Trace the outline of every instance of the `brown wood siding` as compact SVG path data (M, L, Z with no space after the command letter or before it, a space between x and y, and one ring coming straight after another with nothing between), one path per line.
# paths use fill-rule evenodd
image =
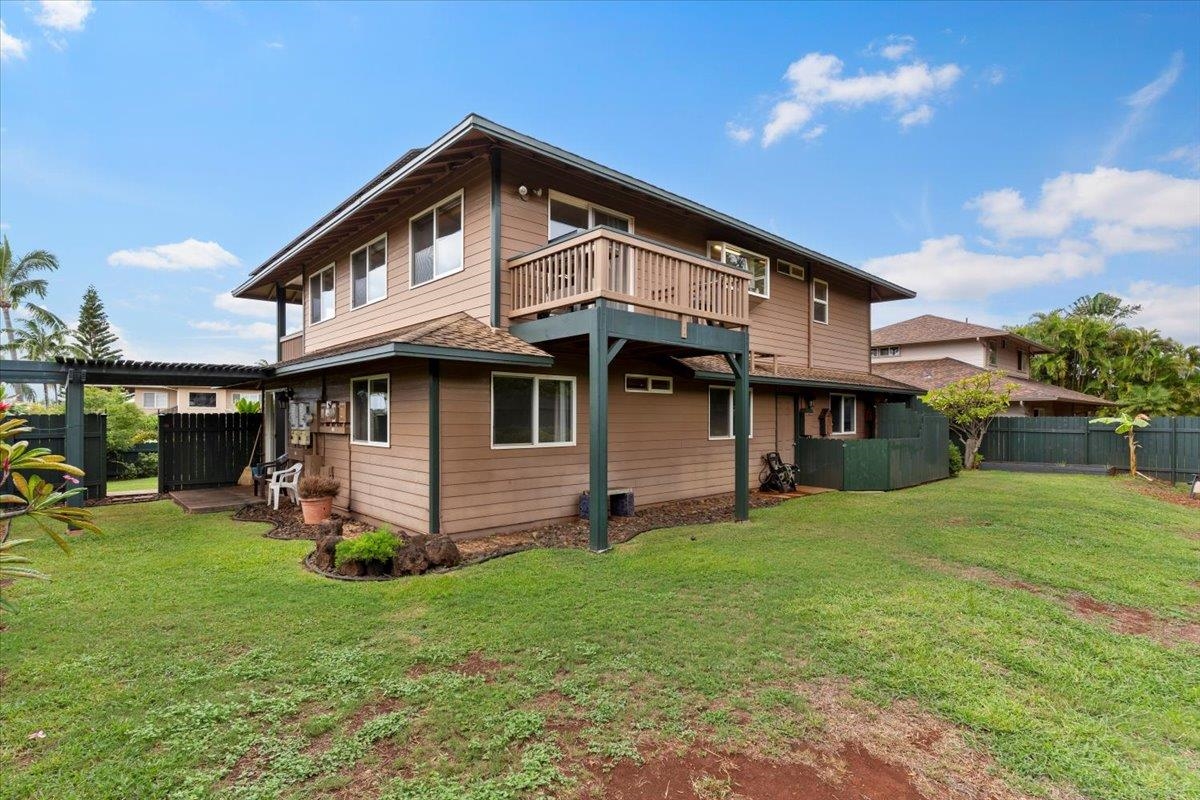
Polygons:
M442 519L444 531L453 534L522 527L577 515L579 497L588 485L588 435L587 380L584 362L563 356L555 369L514 371L541 374L568 375L576 377L576 442L575 446L505 449L491 449L490 406L491 368L446 363L442 380ZM733 440L708 440L708 383L676 378L672 395L628 393L624 391L624 373L663 374L662 370L644 362L618 359L610 374L609 445L609 486L634 488L637 504L647 504L733 491ZM755 390L754 433L750 449L750 486L757 486L761 454L776 448L774 391Z
M315 403L323 400L350 401L350 382L353 378L384 374L390 377L389 448L350 443L349 434L314 434L314 445L307 450L289 445L289 455L300 460L307 455L319 455L329 473L343 484L334 503L338 508L386 522L414 532L427 533L429 490L428 369L425 361L400 361L351 371L330 372L326 377L323 398L320 378L293 381L287 384L295 391L295 398Z
M336 261L335 296L336 312L334 318L311 325L307 301L305 305L304 348L309 352L374 335L404 326L463 311L485 322L490 318L491 230L490 212L491 204L490 170L486 159L477 159L426 190L358 238L349 250L329 253L317 262L310 274ZM463 193L464 269L460 272L413 288L409 286L410 267L408 238L410 218L461 189ZM350 253L385 233L387 237L387 295L385 299L351 310Z
M830 435L831 421L827 420L826 428L827 432L826 438L845 439L856 439L871 438L873 433L867 430L866 422L868 405L874 405L874 400L872 396L863 394L856 394L856 433L852 435L846 434ZM811 413L803 414L804 435L811 437L820 437L820 425L819 418L821 413L830 408L830 392L817 391L813 396L813 408Z
M829 324L814 323L812 327L812 366L868 372L870 363L870 305L867 301L869 288L866 283L818 271L815 277L829 281Z

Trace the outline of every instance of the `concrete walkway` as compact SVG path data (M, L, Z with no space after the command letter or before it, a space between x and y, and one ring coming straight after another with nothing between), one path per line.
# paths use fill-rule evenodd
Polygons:
M253 496L252 487L232 486L230 487L212 488L174 491L169 493L171 499L188 513L210 513L235 510L252 503L265 503L265 498Z

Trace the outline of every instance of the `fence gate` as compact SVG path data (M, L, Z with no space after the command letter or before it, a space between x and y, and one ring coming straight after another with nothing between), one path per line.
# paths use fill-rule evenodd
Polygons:
M84 464L74 464L86 472L82 482L87 489L87 497L94 500L105 499L107 490L106 449L106 416L99 414L84 414ZM30 447L44 447L59 455L65 455L66 419L65 414L35 414L22 416L34 430L18 438L29 442ZM39 471L40 477L57 485L63 481L62 473ZM3 492L11 492L11 483L1 488Z
M261 429L262 418L261 414L215 413L173 413L159 415L159 492L167 492L182 489L216 487L234 485L248 462Z

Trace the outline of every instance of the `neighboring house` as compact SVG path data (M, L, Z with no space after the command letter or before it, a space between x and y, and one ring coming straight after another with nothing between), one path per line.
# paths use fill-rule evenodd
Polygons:
M1030 379L1030 358L1034 355L1051 352L1049 348L1028 338L1004 330L931 315L923 315L874 330L871 336L871 359L873 373L928 390L985 371L1001 371L1015 386L1008 416L1065 416L1094 414L1096 408L1111 404L1104 399Z
M797 436L870 437L876 402L908 399L918 390L870 372L869 342L871 303L911 297L913 292L743 222L479 117L472 115L424 149L410 151L257 268L234 295L277 302L279 362L265 385L269 457L283 449L341 480L340 508L417 532L472 533L526 527L577 515L581 493L632 488L639 505L738 490L737 507L744 516L746 487L757 485L761 455L778 450L790 461ZM303 329L285 336L286 303L303 303ZM751 412L742 436L735 396L749 386ZM603 524L593 520L593 548L605 547Z
M244 398L257 402L261 401L262 393L254 390L235 390L224 388L196 387L184 387L140 386L131 388L133 394L132 401L137 407L148 413L154 414L166 412L195 413L227 413L235 411L237 402Z

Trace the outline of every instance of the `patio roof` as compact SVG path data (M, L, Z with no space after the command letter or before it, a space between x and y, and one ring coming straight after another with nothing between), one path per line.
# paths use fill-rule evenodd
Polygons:
M783 364L769 367L757 362L750 376L750 384L850 390L867 390L910 395L922 393L921 389L889 378L867 372L822 368L812 368ZM692 370L695 378L714 380L733 380L732 371L724 358L717 356L700 356L676 360Z
M269 374L269 367L253 365L219 364L122 360L104 360L69 358L59 358L51 362L16 360L0 360L0 380L10 383L66 382L71 372L79 374L82 380L94 385L138 386L192 386L223 387L260 381Z

